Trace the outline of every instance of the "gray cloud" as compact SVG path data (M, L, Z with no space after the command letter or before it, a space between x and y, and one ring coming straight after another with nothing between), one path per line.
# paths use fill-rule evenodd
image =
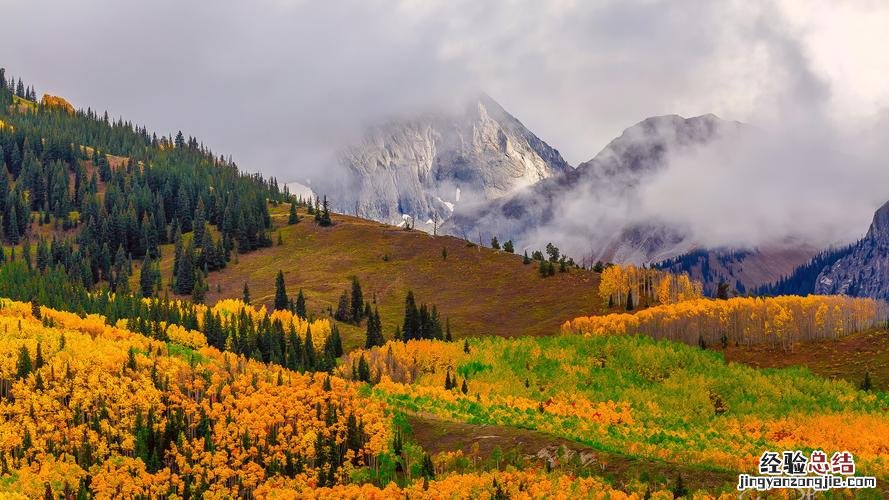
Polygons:
M850 60L874 89L887 68L823 48L854 42L858 19L874 19L887 14L872 2L801 4L795 1L664 1L538 2L453 0L431 2L255 0L121 2L116 0L33 0L3 5L4 18L15 19L0 31L0 63L45 91L66 96L77 106L97 106L166 134L181 129L202 139L217 152L232 154L242 167L295 181L327 174L332 152L359 134L364 126L389 117L456 104L466 93L484 89L575 165L590 158L624 128L648 116L671 113L687 116L710 113L755 124L767 139L730 147L723 144L675 161L646 191L646 203L628 212L628 218L650 214L689 226L699 238L725 241L806 231L823 241L848 238L863 231L861 217L889 194L880 166L887 157L879 140L885 128L877 109L850 109L836 104L854 102L857 90L848 77ZM815 12L842 7L840 29L813 17ZM721 225L743 211L749 218L732 223L733 232ZM845 47L848 54L859 54L867 45ZM864 102L882 101L884 95L872 94Z

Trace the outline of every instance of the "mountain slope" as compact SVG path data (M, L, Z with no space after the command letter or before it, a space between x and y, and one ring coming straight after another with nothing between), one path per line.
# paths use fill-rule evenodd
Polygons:
M551 176L572 170L559 153L536 136L487 95L480 95L457 113L429 113L410 119L394 121L368 129L361 143L341 150L340 161L347 173L345 187L341 186L343 179L336 179L337 185L321 185L318 191L332 194L335 208L339 211L389 223L401 223L403 215L416 216L419 222L447 219L455 207L471 201L493 200Z
M729 291L742 295L759 287L773 283L793 272L800 263L812 257L814 250L805 246L793 247L784 247L747 250L716 249L712 250L700 249L657 263L656 267L675 273L688 273L692 279L703 282L705 294L711 296L716 294L719 283L724 282L728 284Z
M889 299L889 201L876 211L871 225L865 237L849 249L848 253L826 268L821 271L815 283L814 293L819 294L827 294L838 293L871 298Z
M526 243L540 243L534 240L557 218L560 227L571 226L571 218L586 218L585 228L593 227L593 234L575 235L588 241L582 248L593 260L648 262L659 260L688 251L693 245L680 228L665 226L658 221L643 219L628 223L618 222L605 208L612 207L618 211L629 210L646 180L666 167L670 155L677 154L708 143L722 136L738 133L741 128L739 123L722 120L713 115L685 118L674 114L649 118L627 129L592 159L572 170L542 181L511 196L461 209L444 225L444 231L456 235L492 234ZM646 237L654 232L655 241Z
M563 320L596 311L601 301L597 296L599 273L576 269L547 278L539 277L537 263L523 265L521 256L481 247L450 236L435 236L419 231L409 231L373 221L337 214L332 215L334 225L325 229L307 218L295 225L287 225L287 204L271 209L275 240L279 233L283 244L237 256L224 269L209 274L206 301L211 304L222 298L240 298L246 282L254 304L272 305L275 291L275 277L278 270L283 270L288 294L294 298L301 288L306 296L308 313L320 316L336 310L340 293L349 287L352 276L359 278L366 299L371 302L375 298L381 314L384 334L388 340L403 319L405 296L410 289L418 301L437 305L443 321L449 318L454 337L486 335L514 336L556 334ZM365 327L340 323L346 350L364 344ZM165 285L172 275L173 246L164 246L160 269ZM442 249L448 250L446 260L442 256Z

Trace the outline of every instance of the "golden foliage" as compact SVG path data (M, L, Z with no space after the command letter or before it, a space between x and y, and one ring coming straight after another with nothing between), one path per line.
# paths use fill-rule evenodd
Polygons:
M580 498L637 499L643 495L618 490L598 478L588 477L575 477L563 474L550 474L537 470L508 470L490 472L446 475L442 478L430 481L418 480L405 487L399 487L393 483L383 488L368 484L359 485L355 484L310 490L277 488L268 484L256 493L270 498L291 499L299 498L314 499L336 498L345 499L401 498L422 499L467 498L498 498L494 495L499 491L503 498L518 499L555 498L559 499ZM652 499L673 499L672 492L663 491L649 492Z
M604 269L601 275L598 293L604 304L622 307L632 300L634 307L658 304L668 304L701 298L703 288L701 283L691 280L687 274L678 275L655 269L640 267L628 263L628 265L611 265Z
M361 430L361 443L356 452L349 448L344 462L328 474L337 481L345 481L351 469L373 463L390 442L389 423L382 404L358 395L356 384L322 374L301 374L209 348L195 332L174 330L196 349L192 350L165 343L107 324L101 316L84 316L41 307L41 320L33 317L30 304L0 299L0 467L10 480L0 483L0 492L16 492L32 498L43 495L47 481L58 495L66 484L76 491L80 478L91 475L90 491L99 498L180 495L188 482L193 489L205 484L208 498L222 498L248 494L270 480L280 486L311 484L318 472L319 443L346 443L350 418ZM144 460L145 435L149 428L157 441L172 429L175 433L153 467ZM23 348L34 365L23 377L17 360ZM281 472L288 460L299 461L301 472L288 474Z
M739 297L726 300L698 299L653 307L630 314L612 314L597 316L581 317L565 322L561 332L568 334L601 335L645 334L653 337L692 343L703 341L707 344L724 343L728 342L746 345L757 343L781 344L788 347L797 341L834 338L867 329L884 320L887 314L886 304L877 300L842 296L785 296L762 298Z
M53 108L62 110L69 114L73 115L75 111L74 107L65 99L61 97L48 94L44 94L41 101L41 105L46 108Z

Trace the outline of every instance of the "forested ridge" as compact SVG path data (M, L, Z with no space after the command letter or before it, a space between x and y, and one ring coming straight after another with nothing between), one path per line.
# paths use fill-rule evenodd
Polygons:
M173 137L160 137L128 121L110 119L107 112L101 115L91 109L74 111L45 96L42 103L29 101L37 96L32 88L10 78L0 69L0 192L3 240L8 244L52 247L49 255L38 253L38 266L64 269L70 281L78 282L90 290L102 285L115 292L127 293L133 259L147 258L150 263L159 257L159 244L181 242L182 233L194 232L190 244L206 253L210 249L213 257L178 270L177 293L192 293L197 274L226 265L233 252L244 253L272 244L269 204L290 199L274 179L241 172L233 161L217 156L195 138L178 133ZM46 225L56 230L49 242L37 228ZM205 229L214 226L218 239ZM151 286L143 286L143 292L151 294Z

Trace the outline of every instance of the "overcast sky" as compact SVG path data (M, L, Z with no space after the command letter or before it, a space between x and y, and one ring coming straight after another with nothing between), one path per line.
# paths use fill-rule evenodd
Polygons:
M483 89L575 165L588 159L625 128L648 116L671 113L689 116L712 112L724 118L752 123L767 130L793 130L800 144L835 143L840 154L859 154L865 137L879 151L889 96L888 4L884 1L619 1L342 1L265 0L241 1L2 0L4 26L0 33L0 64L44 91L65 96L77 107L94 106L166 134L180 129L203 140L218 153L232 154L242 167L292 180L311 175L332 149L368 124L388 117L451 104L467 93ZM872 188L861 207L871 207L881 195Z

